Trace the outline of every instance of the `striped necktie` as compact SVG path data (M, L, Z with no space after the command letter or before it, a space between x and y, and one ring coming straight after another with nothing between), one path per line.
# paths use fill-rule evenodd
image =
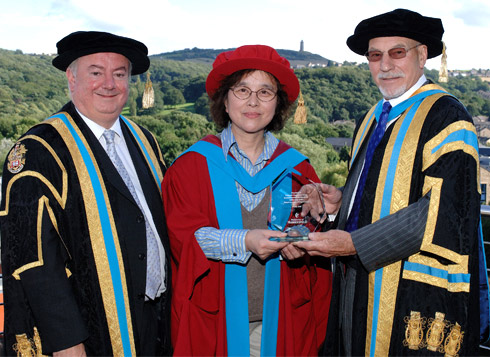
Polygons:
M134 199L144 216L145 220L147 247L147 266L146 289L145 293L147 297L153 300L157 295L161 282L160 259L157 239L151 227L145 214L131 179L119 156L116 151L114 139L116 132L112 130L105 130L103 134L105 138L107 146L107 153L121 177L125 183Z
M361 200L367 176L375 150L382 138L386 129L389 113L391 109L390 103L387 100L383 105L381 114L377 125L369 141L365 158L364 165L359 181L353 205L345 227L345 231L352 232L358 228L358 222Z

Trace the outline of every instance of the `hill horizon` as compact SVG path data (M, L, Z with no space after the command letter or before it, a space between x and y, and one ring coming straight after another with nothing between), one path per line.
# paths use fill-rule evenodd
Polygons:
M233 50L236 48L220 49L203 49L195 47L191 49L187 48L170 52L166 52L148 56L151 58L156 58L181 61L190 61L213 64L212 63L219 53ZM283 49L277 49L278 53L289 61L292 67L306 66L311 63L322 66L332 66L339 65L339 63L325 58L320 55L305 51L299 51Z
M154 92L155 104L153 108L142 108L142 98L146 87L147 73L132 77L125 115L154 129L160 144L165 150L165 160L171 162L185 149L204 135L214 130L209 111L209 101L205 88L205 82L213 60L223 50L194 48L151 55L151 67L149 71ZM288 58L294 66L295 61L322 62L327 66L313 66L293 67L300 84L303 98L307 112L307 125L298 127L291 119L280 136L305 152L319 172L323 171L327 162L335 164L345 160L325 141L325 137L351 137L356 120L366 113L374 103L380 99L380 94L370 75L367 64L353 65L348 62L338 66L323 57L304 51L279 50L280 54ZM0 49L0 157L5 156L13 141L29 128L60 109L69 99L66 76L52 65L53 55L38 55ZM490 84L483 82L481 70L478 74L469 73L453 77L446 83L439 83L463 102L472 116L488 116L490 105ZM425 69L426 77L437 83L439 75L437 70Z
M202 63L211 65L214 60L219 53L226 51L234 50L236 48L226 48L222 49L194 47L147 55L151 58L156 58L179 61L188 61ZM345 60L341 62L328 59L318 54L307 51L302 51L286 49L276 49L280 55L288 59L292 67L297 68L311 64L318 66L339 66L344 64L353 65L368 65L364 62L352 62ZM49 56L56 56L56 53L31 53L25 52L21 49L12 50L0 48L2 50L14 52L19 52L26 55ZM453 72L490 71L490 68L453 69L449 69L449 72Z

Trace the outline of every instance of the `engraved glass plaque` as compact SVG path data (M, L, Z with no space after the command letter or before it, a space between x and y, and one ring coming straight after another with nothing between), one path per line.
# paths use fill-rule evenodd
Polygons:
M323 231L329 224L322 193L318 185L311 180L302 176L294 175L287 171L285 171L273 181L271 189L271 202L268 221L269 229L281 231L287 233L287 237L274 237L269 240L282 242L287 241L293 241L308 240L308 234L311 232ZM305 203L313 203L318 206L320 204L323 208L320 221L315 220L309 213L303 217L301 213ZM305 185L310 185L308 190L300 190Z

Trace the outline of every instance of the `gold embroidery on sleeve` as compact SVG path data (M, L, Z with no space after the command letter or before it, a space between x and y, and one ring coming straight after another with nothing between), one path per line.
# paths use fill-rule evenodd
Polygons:
M23 272L32 268L38 267L44 265L43 253L42 248L42 223L44 215L47 213L53 225L54 229L58 232L61 242L65 248L67 253L72 258L65 243L61 238L59 234L58 226L56 218L52 209L49 204L49 200L46 196L42 196L38 202L37 232L37 242L38 260L24 265L15 270L11 275L17 280L21 280L20 275Z
M459 121L451 124L432 139L425 144L423 151L423 166L422 171L424 171L438 160L441 156L450 152L461 150L474 158L477 168L477 172L479 172L479 158L477 150L473 146L469 145L463 141L453 141L443 144L447 137L456 132L462 130L474 133L476 137L476 129L472 123L465 121ZM480 193L480 176L477 174L477 188ZM434 151L437 147L438 149Z
M40 356L44 356L42 353L42 345L40 336L36 327L34 327L34 336L33 338L35 347L37 352L37 356L42 357Z
M449 260L461 266L460 273L468 273L468 256L459 254L458 253L441 246L436 245L432 242L434 235L439 211L440 199L443 181L441 178L426 176L422 194L424 195L431 191L431 194L429 210L424 237L422 243L421 250L431 253Z
M449 327L449 322L444 319L445 314L440 312L436 312L435 318L429 318L429 328L427 332L426 340L427 344L427 349L434 352L438 351L439 352L444 352L444 347L441 345L444 339L444 335L446 331L446 327Z
M413 350L417 350L420 348L424 347L424 334L423 330L425 329L426 319L425 317L421 317L420 312L416 311L411 311L410 317L406 316L404 319L405 323L406 321L405 340L403 341L403 345L408 347Z
M42 353L42 346L40 337L38 331L36 327L34 327L34 334L33 339L29 339L26 334L16 335L16 339L17 343L12 346L13 350L16 352L18 357L45 357Z
M26 357L35 356L35 351L31 343L31 340L28 339L26 334L21 334L23 335L16 335L16 341L18 342L13 345L13 349L17 354L18 357Z
M448 336L446 337L444 345L445 357L456 357L458 356L457 352L460 350L463 338L464 332L461 331L461 326L456 322L452 327L450 332Z

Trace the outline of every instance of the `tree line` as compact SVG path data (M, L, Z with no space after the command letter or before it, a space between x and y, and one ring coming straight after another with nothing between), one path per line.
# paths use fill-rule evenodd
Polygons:
M307 155L324 182L341 185L345 179L347 171L348 147L338 152L324 140L328 137L351 137L355 122L381 97L371 78L366 65L345 65L341 67L305 68L296 70L307 111L307 124L299 125L290 120L277 136ZM153 131L163 150L165 159L168 165L190 145L207 134L216 133L216 129L210 118L205 83L206 77L211 69L211 60L196 60L206 56L198 50L194 58L183 60L170 59L164 55L151 56L150 77L155 94L155 107L143 110L141 105L146 79L146 74L131 78L130 90L127 107L123 114ZM57 111L69 98L65 75L51 65L52 56L24 54L20 51L0 50L0 160L3 161L8 150L18 137L30 127ZM450 78L449 83L439 83L464 102L471 115L490 115L490 86L477 77ZM437 83L438 71L426 71L426 75ZM207 57L221 50L208 50ZM175 58L182 59L178 55L176 50ZM185 104L186 110L179 109Z

